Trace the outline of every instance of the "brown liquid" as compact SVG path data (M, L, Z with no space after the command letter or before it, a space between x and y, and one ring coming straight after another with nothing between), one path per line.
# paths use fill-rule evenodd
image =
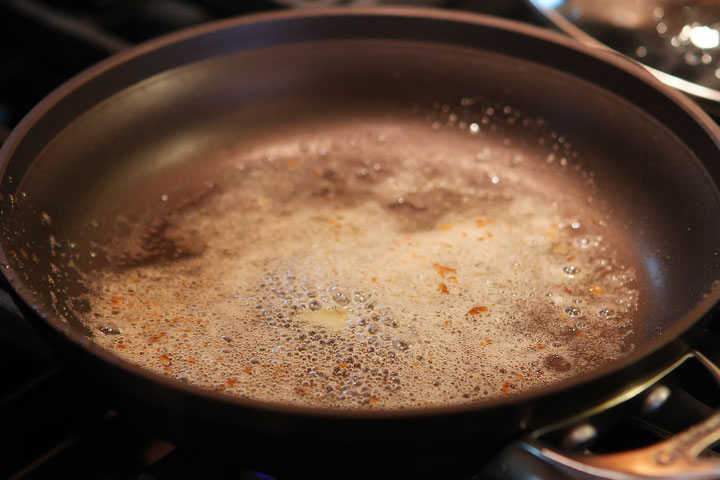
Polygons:
M194 208L178 210L107 250L119 266L87 276L91 309L83 320L98 332L95 342L135 364L205 388L271 402L335 408L396 408L456 404L534 389L599 366L623 355L631 346L626 341L637 305L634 271L621 265L601 233L609 228L592 224L601 215L583 203L559 205L541 182L524 175L515 160L496 159L489 171L475 156L441 163L432 155L380 160L357 145L328 152L303 148L272 157L238 157L234 172L221 181L219 190Z

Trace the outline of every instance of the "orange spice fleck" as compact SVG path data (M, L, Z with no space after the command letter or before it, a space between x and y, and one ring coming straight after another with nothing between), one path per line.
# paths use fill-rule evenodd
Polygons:
M452 276L448 278L448 280L456 284L460 283L456 276Z
M540 350L546 349L545 348L545 346L539 343L537 345L537 349Z
M444 283L439 283L438 287L440 292L444 294L449 294L449 290L446 284Z
M226 381L227 385L232 387L233 386L237 383L238 379L236 378L227 378Z
M501 390L502 392L502 393L506 394L508 393L510 389L510 385L509 382L504 382L504 383Z
M373 283L377 283L377 279L376 277L372 277L371 280Z
M345 368L349 365L345 362L339 362L338 365L341 368Z
M493 340L489 338L488 339L486 336L485 341L488 344L492 344L493 342Z
M121 349L125 349L126 347L126 345L124 344L119 344L118 343L117 348Z
M485 237L479 237L478 236L477 241L484 241L485 239Z
M484 312L488 312L488 307L484 306L478 306L471 308L467 313L467 314L472 315L478 315Z
M600 286L596 285L589 287L588 289L591 293L599 295L602 295L606 293L605 289Z
M247 374L252 375L252 368L251 366L247 366L243 368L242 371Z
M454 229L454 224L450 223L444 223L437 228L442 231L447 231L452 229L453 227Z
M457 273L456 269L455 269L437 264L439 263L434 263L433 266L436 270L438 274L444 277L446 274L451 273Z
M190 364L195 364L196 362L197 361L193 358L192 357L188 358L187 362Z
M565 287L563 288L566 293L568 294L572 294L572 292L569 288Z
M476 226L478 227L482 227L492 222L489 220L478 219L477 221L476 219Z
M151 336L150 343L157 343L160 339L161 338L165 336L167 334L164 332L160 332L159 334L152 337Z
M123 302L123 300L124 300L122 296L114 296L110 298L110 300L113 305L117 305Z

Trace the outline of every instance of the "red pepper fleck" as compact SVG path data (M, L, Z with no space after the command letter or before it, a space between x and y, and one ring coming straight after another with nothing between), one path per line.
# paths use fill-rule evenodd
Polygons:
M444 277L446 274L451 273L457 273L456 269L440 265L434 262L433 266L436 270L438 274Z
M164 337L166 334L165 332L161 332L157 335L152 337L151 336L150 343L156 343L158 342L160 338Z
M480 314L484 312L488 312L488 307L484 306L478 306L471 308L467 313L467 314L472 315L476 315Z

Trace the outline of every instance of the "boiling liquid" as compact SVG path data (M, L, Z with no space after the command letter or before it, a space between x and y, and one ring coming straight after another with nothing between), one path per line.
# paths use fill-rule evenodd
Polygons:
M513 394L556 382L616 359L633 347L628 341L637 304L634 271L620 264L586 205L564 205L541 183L520 175L513 181L516 162L489 171L477 165L477 158L440 163L432 155L375 162L362 155L302 149L292 154L240 159L215 193L194 207L171 212L142 235L123 240L108 251L119 266L88 275L90 311L83 318L97 333L94 341L128 361L197 386L269 402L320 407L389 409L454 404ZM173 260L144 257L159 241L187 245Z

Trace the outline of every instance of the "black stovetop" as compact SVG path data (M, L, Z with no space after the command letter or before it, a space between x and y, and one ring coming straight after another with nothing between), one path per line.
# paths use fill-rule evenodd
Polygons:
M273 477L244 468L242 452L222 455L198 449L179 448L136 425L108 407L93 381L69 368L24 324L0 314L0 424L7 442L0 452L0 478L33 479L53 478L138 480L187 479L264 479ZM250 2L223 0L159 0L155 1L113 0L7 0L0 4L0 142L32 107L62 82L94 63L124 48L178 29L205 22L251 12L283 8L290 4L346 4L352 1L287 0ZM537 22L524 2L517 0L438 0L433 3L441 7L494 14L523 21ZM635 434L631 424L617 436L627 442ZM706 414L709 408L699 404L688 422ZM0 293L0 313L6 302ZM672 431L683 427L679 424L666 429ZM294 476L280 476L284 480Z

